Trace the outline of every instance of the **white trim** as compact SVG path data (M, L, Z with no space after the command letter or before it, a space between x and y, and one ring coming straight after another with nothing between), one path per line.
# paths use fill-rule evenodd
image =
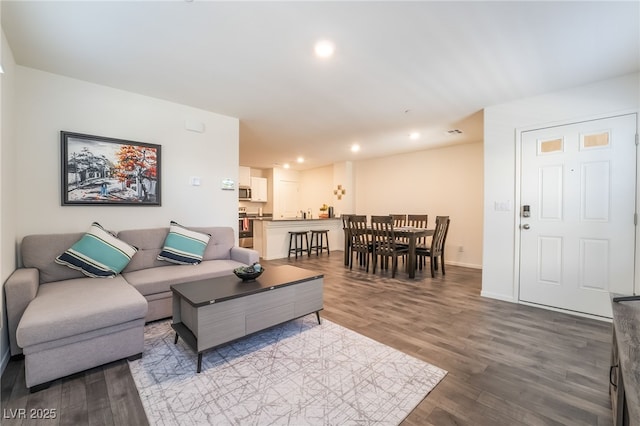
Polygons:
M519 301L519 304L536 308L567 314L586 318L598 320L611 323L613 319L606 317L598 316L576 311L567 310L544 305L527 302Z
M514 225L514 236L513 259L514 263L513 268L514 273L513 282L513 289L512 293L514 301L518 304L520 292L520 237L521 215L521 181L522 177L521 174L522 136L523 130L516 127L514 136L515 150L515 174L514 197L514 215L513 219Z
M447 265L463 267L474 269L482 269L482 265L474 264L459 262L451 261L453 262L447 261L445 261L445 265Z
M516 299L508 297L502 294L497 293L489 292L483 290L480 295L483 297L499 300L507 302L516 303L517 305L518 301Z
M619 117L629 115L638 114L640 111L637 109L629 109L615 112L603 113L591 116L583 116L570 119L566 119L559 121L550 122L524 126L516 128L516 132L524 132L563 126L582 123L586 122Z
M635 248L634 281L635 279L634 294L636 295L640 294L640 224L635 224ZM638 214L638 210L640 203L640 148L636 144L636 198L635 213ZM640 118L638 112L636 112L636 142L638 142L638 135L640 132Z

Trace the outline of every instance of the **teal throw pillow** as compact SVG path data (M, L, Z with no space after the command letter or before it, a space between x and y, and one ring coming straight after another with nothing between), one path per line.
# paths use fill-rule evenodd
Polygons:
M117 238L112 234L107 231L98 223L93 222L89 231L82 238L66 251L55 259L56 263L78 270L90 277L103 278L108 278L113 277L120 273L127 265L133 256L137 252L137 248L132 246Z
M169 232L165 240L163 249L157 257L157 259L179 264L198 264L202 261L204 252L211 236L207 234L188 229L171 220Z

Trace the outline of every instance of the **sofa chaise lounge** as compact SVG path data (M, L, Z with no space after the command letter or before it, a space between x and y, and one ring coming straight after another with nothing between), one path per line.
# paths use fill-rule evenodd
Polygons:
M139 248L122 273L112 278L89 278L79 271L56 263L54 259L83 237L83 233L32 235L23 238L20 248L22 267L16 270L4 284L11 355L24 354L26 385L33 391L46 387L55 379L120 359L139 357L143 351L145 322L170 317L172 313L172 296L169 286L174 284L231 274L236 267L251 264L259 260L258 252L250 249L236 247L233 229L228 227L195 227L190 229L212 235L203 254L203 261L196 265L178 265L156 259L163 247L169 228L125 230L118 233L117 238Z

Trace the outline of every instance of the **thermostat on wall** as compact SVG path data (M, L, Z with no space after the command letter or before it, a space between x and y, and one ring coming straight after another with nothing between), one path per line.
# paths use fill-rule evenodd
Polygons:
M222 182L221 189L224 190L235 190L235 184L234 180L227 178L225 179L223 179Z

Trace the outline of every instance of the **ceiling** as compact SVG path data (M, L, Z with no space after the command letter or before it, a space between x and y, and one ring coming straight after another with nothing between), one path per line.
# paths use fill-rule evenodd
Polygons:
M480 2L366 2L312 2L112 1L2 1L2 24L17 64L240 118L240 164L260 168L287 163L300 170L342 161L369 158L448 145L483 141L482 109L488 106L640 71L640 3L636 1L619 2ZM334 57L322 60L312 54L315 41L329 38L336 46ZM349 149L356 142L362 147L357 154ZM420 139L410 140L409 133L420 132ZM297 156L306 158L303 164L294 163ZM456 128L461 134L448 134Z

